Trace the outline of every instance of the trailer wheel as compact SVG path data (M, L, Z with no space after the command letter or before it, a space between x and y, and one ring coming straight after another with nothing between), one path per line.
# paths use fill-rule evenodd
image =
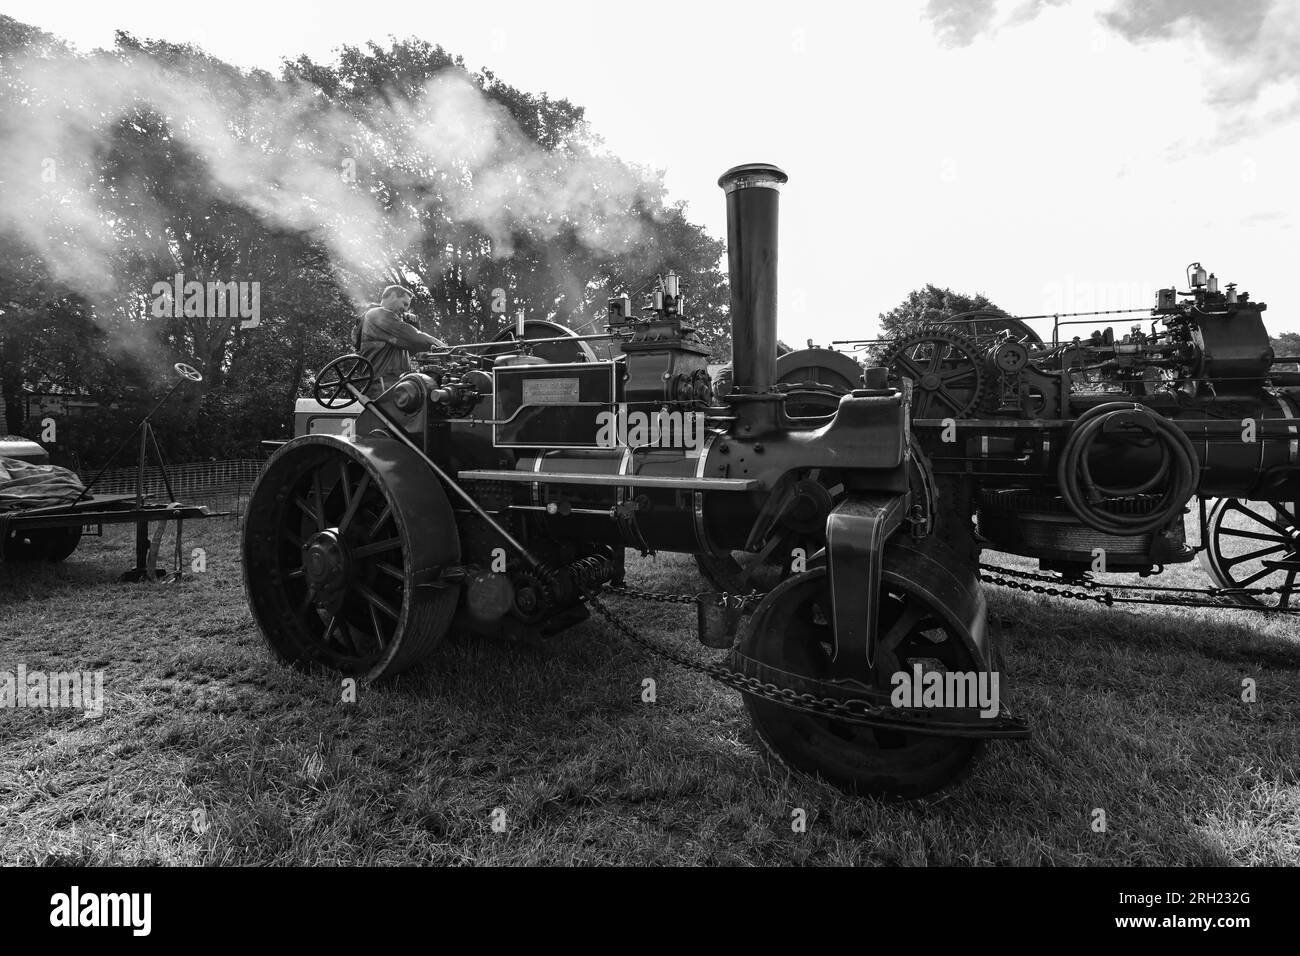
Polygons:
M52 562L63 561L75 551L81 538L81 527L66 528L44 528L14 531L3 543L3 556L6 561L21 562L47 561Z
M743 700L758 738L774 757L793 771L816 776L849 793L901 799L919 798L960 781L984 747L984 740L919 734L852 724L798 711L746 694ZM928 588L909 573L920 568L910 551L892 548L886 558L881 586L880 651L894 654L898 669L910 671L916 662L925 670L976 671L983 669L970 648L971 631L983 629L983 597L972 596L965 607L949 607L932 599ZM833 645L828 580L824 566L787 579L760 604L742 636L739 652L774 668L799 675L828 676ZM868 680L864 661L863 680Z
M328 434L296 438L273 455L252 490L243 530L242 552L245 586L252 612L269 646L282 661L307 670L317 666L370 681L388 678L412 666L429 653L447 631L458 602L460 585L443 574L460 562L459 540L452 510L438 479L398 442L388 439L352 442Z
M1202 563L1214 581L1223 588L1278 588L1281 593L1266 595L1236 594L1228 595L1237 603L1248 606L1288 609L1300 606L1295 590L1300 570L1300 519L1296 502L1268 501L1249 501L1233 498L1220 498L1208 514L1205 547L1201 554Z

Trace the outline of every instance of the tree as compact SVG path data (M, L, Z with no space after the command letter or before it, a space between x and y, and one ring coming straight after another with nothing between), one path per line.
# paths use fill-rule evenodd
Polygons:
M30 183L6 183L0 226L0 387L14 397L37 374L93 394L102 408L59 435L73 437L87 462L97 463L173 380L172 363L186 361L204 373L203 383L182 388L158 420L165 453L175 460L253 453L261 437L283 437L292 423L293 402L314 370L349 347L355 312L392 281L413 287L425 329L455 342L492 338L517 309L588 332L603 331L606 297L643 286L671 268L682 275L689 315L719 356L729 352L726 279L720 268L723 245L687 219L682 205L669 203L661 176L606 154L577 104L515 89L486 68L474 74L443 48L413 39L345 48L331 65L300 57L285 63L280 75L237 69L193 46L117 33L114 48L80 55L47 34L0 16L0 139L21 146L34 130L59 147L59 183L36 201L13 202ZM188 283L258 281L262 292L260 325L241 330L237 318L162 308L153 289L180 273ZM20 401L12 402L9 429L20 432Z
M924 326L939 324L966 313L981 311L1000 312L997 306L983 294L966 295L928 283L923 288L912 291L897 307L879 314L882 339L895 339L915 333ZM872 345L867 350L870 364L877 364L888 345ZM954 330L961 331L961 325L953 325Z
M585 123L583 109L566 100L519 91L486 69L471 74L461 59L421 40L409 39L388 46L345 47L333 67L301 57L285 66L285 82L308 85L333 105L355 117L364 136L345 150L360 161L359 188L370 191L390 216L394 232L417 232L419 242L386 251L384 276L354 276L363 287L395 282L415 287L418 304L432 308L430 330L450 340L481 340L493 336L517 309L587 332L602 330L608 296L633 289L672 267L685 278L692 317L711 342L726 338L725 280L719 265L724 247L686 219L683 206L667 204L661 174L652 174L601 152L599 139ZM478 110L490 142L472 159L437 157L437 150L404 148L423 124L436 127L439 99L426 93L441 81L466 82L492 107ZM504 179L507 187L487 215L466 207L465 183L487 182L486 191L500 188ZM389 111L374 109L377 98L401 100L404 126L393 129ZM515 174L528 180L527 191L511 190L508 182ZM375 150L375 139L387 143L386 151Z
M1274 336L1270 336L1270 342L1276 358L1300 356L1300 333L1294 332L1284 332ZM1295 363L1289 363L1274 367L1274 371L1300 371L1300 366Z

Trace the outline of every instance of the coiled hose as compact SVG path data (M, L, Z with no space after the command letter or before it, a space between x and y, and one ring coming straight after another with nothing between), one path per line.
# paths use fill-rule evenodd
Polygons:
M1153 532L1166 525L1180 513L1196 490L1199 462L1194 446L1184 431L1168 419L1137 403L1111 402L1090 409L1077 419L1067 439L1059 461L1057 476L1063 498L1080 521L1097 531L1118 535L1135 535ZM1161 452L1161 464L1152 476L1135 485L1119 488L1101 486L1093 479L1089 465L1089 456L1098 437L1123 428L1140 430L1156 438ZM1146 493L1163 483L1166 488L1153 510L1139 514L1112 513L1102 506L1105 499Z

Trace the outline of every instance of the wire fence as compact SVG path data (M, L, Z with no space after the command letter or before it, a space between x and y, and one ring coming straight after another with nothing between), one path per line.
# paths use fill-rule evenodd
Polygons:
M198 462L169 465L166 470L174 499L186 504L205 505L213 512L242 516L252 487L264 462L257 459L239 459L235 460ZM135 494L137 490L137 467L107 470L92 487L93 495ZM145 467L143 487L146 496L155 499L169 499L161 468L155 465ZM96 476L92 471L81 475L83 481L89 481Z

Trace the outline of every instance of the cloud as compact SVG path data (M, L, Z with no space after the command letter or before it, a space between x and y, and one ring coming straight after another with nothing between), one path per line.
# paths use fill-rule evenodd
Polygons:
M1216 0L1118 0L1097 14L1104 26L1135 45L1174 41L1199 43L1210 58L1204 71L1207 102L1219 111L1219 137L1230 139L1300 116L1300 7L1294 0L1236 0L1232 4ZM969 46L982 36L1027 23L1048 7L1060 5L1072 0L1035 0L1007 5L1007 12L1000 16L997 0L929 0L924 11L939 41L946 46Z
M1024 0L1012 7L1000 20L998 16L999 0L928 0L924 14L931 22L935 32L942 45L950 47L970 46L980 35L994 34L1004 27L1012 27L1031 21L1046 7L1062 5L1070 0Z
M997 0L929 0L924 15L931 20L935 32L943 46L967 46L992 27Z

